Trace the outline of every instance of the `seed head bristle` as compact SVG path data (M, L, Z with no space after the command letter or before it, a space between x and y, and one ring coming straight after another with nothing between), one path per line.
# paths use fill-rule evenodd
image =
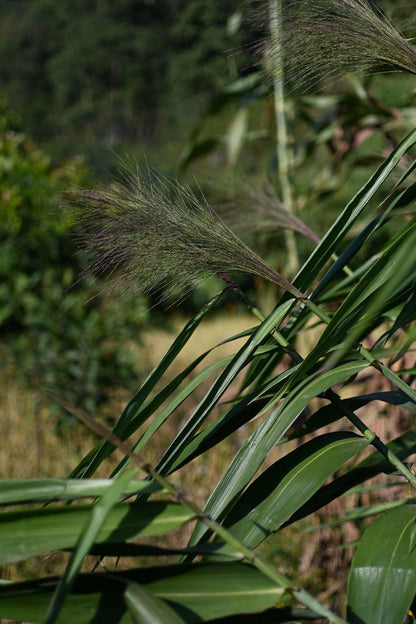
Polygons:
M167 295L178 296L208 277L236 271L252 274L273 282L297 296L304 296L293 285L266 263L231 230L202 197L197 197L188 186L181 185L177 182L170 183L153 173L141 174L136 171L127 173L120 182L108 187L101 187L94 190L73 190L67 194L70 202L80 208L78 225L80 245L87 257L88 266L86 271L96 274L109 273L111 285L130 295L140 292L145 294L162 291Z
M273 59L275 55L283 53L285 64L293 83L301 86L314 87L321 80L330 81L345 73L372 72L387 70L402 70L416 75L416 49L399 31L393 23L367 0L301 0L293 4L295 8L288 7L283 16L280 40L274 43L264 41L260 46L269 60L268 67L273 68Z

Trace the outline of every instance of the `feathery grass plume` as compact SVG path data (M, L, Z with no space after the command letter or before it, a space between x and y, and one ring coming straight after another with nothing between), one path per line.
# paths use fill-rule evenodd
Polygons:
M294 83L302 86L313 87L320 79L331 80L344 73L398 70L416 74L416 48L402 36L394 24L368 0L301 0L288 6L284 18L281 43L287 68ZM273 60L273 54L280 54L281 50L263 42L262 46L266 51L269 59Z
M226 223L235 231L243 235L262 233L272 233L284 229L295 231L316 243L320 242L320 237L300 219L289 212L278 198L272 185L267 184L262 191L247 184L240 184L236 186L237 192L235 197L230 198L221 204L220 214Z
M164 291L167 296L185 292L212 274L220 275L227 283L228 272L239 271L255 275L277 284L297 297L305 297L300 291L265 262L236 236L207 203L204 197L197 198L188 186L183 186L176 182L170 183L151 172L144 175L138 171L129 171L114 185L93 190L73 190L66 194L71 204L81 208L78 226L82 232L79 236L81 247L86 253L89 265L85 273L92 272L96 274L110 273L110 284L128 294Z

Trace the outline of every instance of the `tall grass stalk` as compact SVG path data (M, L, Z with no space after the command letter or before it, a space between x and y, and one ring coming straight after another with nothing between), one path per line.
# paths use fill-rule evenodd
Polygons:
M291 160L287 126L284 85L284 70L283 51L281 42L282 36L282 21L283 17L282 0L270 0L269 8L271 44L273 51L272 59L273 89L276 132L276 153L282 201L289 214L293 215L295 206L290 178L290 166ZM289 276L296 273L299 263L296 241L293 230L287 229L285 233L288 255L287 272Z

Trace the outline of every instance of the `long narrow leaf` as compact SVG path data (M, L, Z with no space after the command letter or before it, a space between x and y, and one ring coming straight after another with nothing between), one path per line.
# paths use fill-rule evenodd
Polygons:
M348 584L348 621L352 624L380 624L396 624L403 621L415 595L416 581L416 551L411 547L416 515L416 505L405 505L385 513L368 528L361 539L352 563Z
M6 505L45 501L46 502L61 500L74 500L87 497L96 497L104 495L113 483L112 479L93 479L85 480L52 478L50 479L24 479L4 480L0 481L0 505ZM157 484L144 481L131 480L126 485L121 495L126 496L141 493L151 493L161 491L161 487Z
M168 474L174 462L191 440L194 434L207 417L220 398L238 374L252 359L253 354L257 348L263 341L283 320L296 302L292 299L277 308L258 328L217 379L188 421L176 437L162 458L156 469L163 474Z
M296 419L312 398L317 396L332 386L347 379L366 367L363 363L352 362L338 367L317 377L313 376L305 380L290 393L282 405L272 412L265 420L253 433L235 456L217 485L204 510L214 517L219 518L247 485L263 462L269 452ZM198 524L193 534L190 544L192 545L200 542L207 533L206 528Z
M130 580L124 593L124 598L129 611L135 624L182 624L186 621L180 617L177 612L170 608L167 603L158 598L150 592L146 590L143 586Z
M214 619L240 613L257 613L272 607L282 599L285 589L277 586L253 567L236 563L187 566L169 566L109 574L80 575L60 614L59 624L89 624L94 621L104 624L131 624L131 617L127 615L127 608L123 598L126 586L130 582L141 584L156 597L167 601L190 624ZM43 623L48 604L56 585L55 578L0 587L0 613L7 618Z
M73 548L76 544L80 534L90 517L93 505L52 508L45 508L4 513L0 515L0 565L24 559L39 554L56 550ZM107 515L103 525L96 538L96 542L118 542L133 538L167 532L181 525L192 518L192 513L183 507L174 503L151 502L144 504L116 504Z
M277 530L319 489L328 478L353 456L368 446L368 440L350 433L339 432L326 434L308 442L274 464L252 483L226 517L224 523L232 533L250 547L255 547L273 531Z
M377 450L351 470L324 486L309 500L307 505L301 507L285 525L292 524L292 523L327 505L332 501L346 493L355 486L377 476L382 473L392 473L394 468ZM393 452L399 459L405 460L416 452L416 430L411 430L387 444L387 448Z
M74 550L63 574L60 579L55 591L45 620L45 624L54 624L58 616L66 597L70 591L84 559L96 539L99 532L102 528L109 513L116 504L125 488L136 472L136 468L122 475L117 479L113 480L112 485L91 509L90 515L86 520L86 522L79 536Z
M402 158L412 147L416 142L416 130L413 130L395 149L348 204L344 210L305 263L294 282L299 289L304 291L309 287L333 253L337 251L338 244L342 241L357 220L365 211L371 200L384 182L392 172Z

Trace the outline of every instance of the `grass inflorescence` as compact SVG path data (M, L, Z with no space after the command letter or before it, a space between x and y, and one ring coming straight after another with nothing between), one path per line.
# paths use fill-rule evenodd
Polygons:
M223 276L234 271L249 273L273 282L297 296L303 296L293 285L266 263L231 230L207 202L203 196L197 197L189 187L176 182L168 182L152 172L128 171L118 183L108 187L101 187L94 190L73 190L67 195L71 203L81 208L79 215L80 244L87 257L88 267L85 271L96 274L109 273L111 286L129 294L140 292L145 294L162 291L169 296L175 296L188 290L211 275Z
M399 31L395 25L376 7L367 0L301 0L289 7L284 16L280 39L277 45L264 41L259 47L267 52L267 56L273 61L274 56L283 53L286 67L293 82L302 86L315 87L321 79L329 82L346 73L371 72L390 70L400 70L416 74L416 49ZM273 67L273 62L267 65Z

